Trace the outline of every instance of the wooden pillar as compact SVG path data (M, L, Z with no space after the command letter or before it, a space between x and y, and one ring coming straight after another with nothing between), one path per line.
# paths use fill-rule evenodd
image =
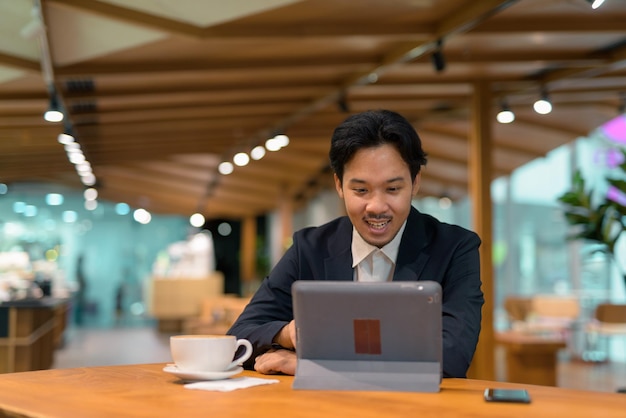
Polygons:
M252 216L247 216L242 220L241 239L241 250L240 265L242 289L247 289L251 283L256 279L256 259L257 255L256 250L257 230L256 217Z
M469 188L472 210L473 230L482 238L482 244L480 248L480 261L482 285L485 301L482 311L482 321L481 332L478 345L468 376L476 379L495 380L495 364L494 360L495 344L493 324L493 317L494 299L493 295L492 230L492 205L490 191L490 187L492 176L492 160L491 156L492 142L492 119L490 86L487 82L481 81L474 84L474 91L472 99L472 117L469 141Z
M279 198L278 204L271 223L271 262L272 266L278 262L284 254L286 250L291 244L293 232L293 203L286 190L285 186Z
M280 208L279 206L280 229L281 231L280 240L282 248L282 253L284 253L289 246L290 248L293 232L293 203L291 198L287 193L283 193L281 197Z

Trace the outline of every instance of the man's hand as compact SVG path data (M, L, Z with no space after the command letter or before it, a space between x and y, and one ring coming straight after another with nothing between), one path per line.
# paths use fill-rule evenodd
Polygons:
M260 373L265 374L278 374L295 375L297 359L296 354L294 351L283 349L279 349L277 350L270 350L256 358L255 363L255 370Z
M274 339L274 343L278 344L282 347L289 349L296 349L296 332L295 321L293 320L281 329Z

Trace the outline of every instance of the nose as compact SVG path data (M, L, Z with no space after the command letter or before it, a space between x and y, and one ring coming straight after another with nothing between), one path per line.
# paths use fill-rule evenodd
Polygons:
M366 209L368 213L375 214L375 215L384 213L387 209L387 202L384 193L376 192L371 195L368 201Z

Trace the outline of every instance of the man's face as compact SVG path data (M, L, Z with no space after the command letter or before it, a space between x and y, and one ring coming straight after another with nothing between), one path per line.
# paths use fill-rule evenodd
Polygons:
M407 218L410 211L412 198L416 195L419 188L420 175L412 182L409 168L394 146L387 144L377 147L365 148L357 151L353 158L344 166L343 184L335 174L335 183L338 194L344 201L347 213L352 223L362 238L370 244L381 248L393 239Z

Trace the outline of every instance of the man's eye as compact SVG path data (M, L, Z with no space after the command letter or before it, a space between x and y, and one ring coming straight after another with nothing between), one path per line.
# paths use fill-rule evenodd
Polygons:
M363 194L367 192L367 189L361 188L357 188L353 189L354 192L358 194Z

